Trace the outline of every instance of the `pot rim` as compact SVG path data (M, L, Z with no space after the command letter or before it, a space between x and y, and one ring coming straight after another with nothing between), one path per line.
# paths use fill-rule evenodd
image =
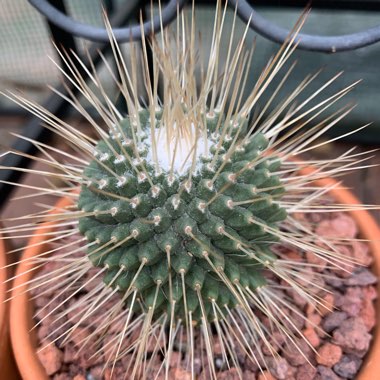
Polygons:
M3 236L0 232L0 373L8 380L19 378L13 356L10 335L10 326L9 322L10 308L10 304L7 300L9 295L8 291L10 287L8 282L6 282L9 277L10 270L7 266L8 262L7 253L10 249L10 245L8 241L3 239Z
M33 267L30 261L26 262L24 260L35 256L41 252L44 248L46 244L41 244L44 240L44 234L54 228L55 222L45 222L38 227L38 235L33 235L29 241L28 245L22 255L21 261L18 265L16 272L16 276L13 283L12 296L10 306L10 329L11 341L17 365L22 379L37 380L47 380L49 379L44 368L38 358L31 332L32 324L32 312L31 301L28 294L26 282L32 278L34 273L30 271ZM52 211L53 213L55 209L62 209L69 205L72 201L68 198L60 198Z
M6 254L7 251L5 241L0 237L0 357L2 357L3 348L6 337L8 333L8 329L7 316L9 307L9 303L5 302L7 296L8 284L6 281L8 277L7 275L8 273L6 266L7 265Z
M25 284L33 275L33 271L26 272L33 267L30 263L22 261L18 266L14 283L10 308L10 328L12 345L18 367L23 379L28 380L43 380L48 379L45 371L38 358L30 332L31 324L31 306ZM377 223L367 210L355 210L347 212L355 219L361 235L366 240L374 258L372 269L377 276L380 274L380 230ZM373 339L369 350L356 380L373 380L380 371L380 329L375 327L373 333ZM352 204L361 204L358 199L351 191L344 187L331 187L339 183L331 178L324 178L313 181L319 187L330 187L329 192L339 203ZM39 227L39 235L31 238L29 243L32 247L27 247L23 254L22 259L30 258L38 254L44 248L43 244L35 245L44 241L43 232L47 232L54 228L54 222L46 222ZM64 208L72 202L69 198L62 198L56 203L55 208ZM309 167L300 170L301 174L309 174L315 170ZM380 317L380 304L376 301L376 317ZM378 293L380 293L380 281L376 286Z

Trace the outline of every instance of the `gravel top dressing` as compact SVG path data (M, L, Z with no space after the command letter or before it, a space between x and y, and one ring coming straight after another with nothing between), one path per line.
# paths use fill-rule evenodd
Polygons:
M373 303L377 296L375 288L376 278L367 267L371 264L372 258L365 242L350 240L356 237L358 232L354 220L344 212L329 215L297 214L297 219L307 223L319 237L339 237L345 244L337 245L340 252L364 264L333 268L313 254L302 254L283 246L274 248L283 258L304 262L310 269L310 281L315 269L324 276L315 277L319 282L315 288L320 303L314 307L292 290L285 287L281 280L267 272L268 280L278 284L278 295L284 299L291 299L296 308L282 310L289 329L300 329L305 337L297 342L298 350L286 343L283 334L276 332L269 337L279 356L273 357L265 345L261 347L264 357L258 356L263 372L259 371L259 366L245 359L247 354L236 345L243 380L267 379L304 380L326 380L355 379L370 345L372 337L371 332L375 324L375 311ZM114 339L123 328L123 321L115 323L103 337L93 333L102 318L105 307L109 311L120 299L115 295L83 322L76 318L76 310L54 323L63 311L62 301L71 295L63 293L56 298L53 291L43 286L33 291L37 316L38 356L48 375L55 380L93 380L114 379L128 379L132 368L131 355L126 353L116 363L112 371L113 361L106 356L112 351ZM188 369L188 363L183 358L187 343L185 339L174 348L169 376L173 380L191 380L191 373ZM209 380L209 371L201 364L207 362L206 351L198 329L194 332L196 379ZM218 370L218 379L233 380L240 378L237 368L227 368L218 339L214 338L215 365ZM96 281L85 282L100 270L95 268L83 277L83 286L69 304L82 299L85 306L87 294L96 287ZM149 379L165 379L164 372L156 376L163 364L157 354L154 362L149 362ZM42 271L50 272L63 265L52 261L43 267ZM145 354L148 359L157 348L157 342L151 342ZM75 327L76 331L67 339L61 336L64 331ZM270 321L258 311L259 318L270 328ZM72 241L76 241L76 236L71 236Z

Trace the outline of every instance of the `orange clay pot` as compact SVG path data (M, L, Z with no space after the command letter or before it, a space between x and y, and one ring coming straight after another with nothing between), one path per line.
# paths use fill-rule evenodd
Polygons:
M25 273L33 266L26 262L22 262L19 266L17 272L18 276L14 283L15 288L12 295L10 322L11 328L11 338L14 351L19 370L24 380L42 380L48 378L43 368L38 359L36 352L36 340L30 329L33 323L32 318L33 307L26 292L26 282L32 278L33 272ZM369 240L370 249L374 257L373 269L376 274L380 274L380 231L378 226L375 221L367 211L361 210L349 212L355 220L360 231L361 238ZM373 380L379 378L380 370L380 329L376 328L374 332L372 344L358 376L355 380ZM340 187L331 190L330 193L339 203L346 204L360 204L357 198L349 191ZM34 236L29 243L31 247L26 249L23 255L23 259L29 258L38 254L44 249L44 245L32 246L44 239L40 236ZM323 179L315 181L315 185L326 186L336 183L333 179ZM68 199L62 199L57 203L57 208L63 208L72 202ZM43 230L39 229L39 233L51 230L55 226L51 221L43 226ZM301 171L302 175L312 172L312 167ZM377 317L380 315L380 305L377 301L376 308ZM380 281L376 287L380 293Z
M7 292L9 288L9 284L5 282L8 279L9 271L6 267L7 263L8 263L7 258L8 245L6 244L7 240L2 240L0 236L0 376L4 379L15 380L20 379L13 355L9 333L9 302L4 301L10 296Z

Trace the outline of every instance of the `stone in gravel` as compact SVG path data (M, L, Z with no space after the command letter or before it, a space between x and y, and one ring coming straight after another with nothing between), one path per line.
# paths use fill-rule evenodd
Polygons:
M79 374L79 375L74 376L73 380L86 380L86 378L82 375Z
M303 255L299 252L298 252L291 250L286 251L288 252L283 253L284 258L288 260L299 262L302 262L303 260Z
M41 343L42 342L47 342L47 340L52 341L53 341L57 339L58 346L62 339L63 338L58 338L66 331L64 325L65 321L66 323L66 318L62 318L59 324L55 324L52 317L47 317L49 318L44 319L37 330L37 335Z
M315 327L320 325L322 319L320 315L316 313L312 313L308 315L307 314L307 319L305 322L305 327L307 328L312 327L310 328L315 328Z
M322 299L322 305L318 305L318 307L317 308L322 316L325 316L330 313L334 310L335 300L334 294L330 293L328 293L323 296Z
M153 365L148 372L146 379L163 380L168 380L166 379L165 378L165 374L161 365ZM126 380L130 378L131 377L125 374L124 374L122 378L123 380L125 379ZM171 373L170 371L169 374L168 379L171 380L172 380ZM115 380L119 380L117 379L112 379Z
M362 290L358 287L348 287L346 292L340 301L340 309L345 312L346 312L348 316L353 317L354 317L358 316L362 307L363 299L363 295Z
M202 362L200 358L194 358L194 370L195 374L200 374L200 373L202 369Z
M341 347L338 346L330 343L326 343L320 347L318 351L318 355L316 357L317 363L327 367L331 367L338 363L342 356L342 351Z
M177 367L180 362L181 358L181 353L177 352L178 351L173 351L170 356L170 367Z
M122 356L121 361L121 365L125 367L126 368L130 367L131 363L131 360L133 360L132 355L133 354L130 354Z
M64 347L64 351L63 362L66 363L71 363L76 359L76 355L77 351L73 345L72 345L69 344Z
M38 309L42 308L49 303L50 299L50 298L44 295L40 295L34 299L35 307Z
M309 250L306 254L306 258L307 262L311 264L316 265L313 269L317 272L322 272L325 268L327 264L327 260L314 253L310 251Z
M362 308L360 312L360 317L363 321L368 331L372 330L372 329L376 324L376 313L374 305L372 300L365 298L364 297L362 305Z
M230 370L224 371L218 374L217 378L219 379L217 380L240 380L241 378L237 369L235 368L231 368ZM181 378L177 377L179 378L175 378L172 380L182 380L182 378ZM190 380L191 380L191 373L189 379ZM188 378L184 379L187 380L187 379Z
M262 342L261 346L263 354L269 356L273 355L273 351L274 349L277 353L285 342L285 340L284 335L281 333L277 331L273 333L269 339L269 342L272 349L272 352L270 349L264 342Z
M311 349L307 342L299 338L294 338L294 342L298 349L292 344L289 344L286 350L284 349L281 355L286 358L288 362L295 366L299 366L307 363L307 359L311 360L312 354L314 354Z
M340 215L331 220L331 226L336 234L338 234L334 236L338 236L344 238L355 238L357 234L357 227L354 219L350 216L346 214L338 214Z
M209 380L211 375L211 373L209 367L209 366L205 365L207 366L201 367L203 368L198 378L196 379L199 380Z
M256 377L255 373L247 370L246 369L243 373L242 379L245 380L256 380Z
M246 353L240 344L237 344L234 348L234 349L236 356L237 359L239 363L245 363L247 361L246 358ZM252 350L255 351L255 349Z
M50 331L50 330L49 326L45 325L46 324L41 324L37 330L37 336L39 341L42 342L46 341L46 337L49 335ZM51 338L54 340L54 337Z
M288 289L286 289L286 292L292 300L292 302L300 308L302 309L306 306L307 302L307 300L296 290L292 288Z
M330 272L332 271L325 271L326 276L325 281L327 284L336 289L340 290L344 288L344 280L336 275L337 274Z
M305 320L303 317L296 313L285 309L283 309L284 314L290 318L286 319L284 317L282 323L285 328L293 332L296 332L303 329L305 325Z
M303 330L303 334L307 340L308 340L312 347L316 348L317 347L320 345L320 338L313 327L309 327Z
M99 269L94 267L92 268L90 268L85 274L84 280L83 282L85 285L85 287L84 287L87 292L90 292L96 288L97 285L98 287L99 282L97 281L88 281L95 278L96 278L99 271Z
M176 368L171 371L172 377L173 380L191 380L191 372L185 370L181 368ZM224 379L229 379L228 377ZM223 379L223 377L220 378ZM232 377L231 380L233 379Z
M309 221L313 224L317 224L321 222L325 217L326 216L320 213L308 213L306 214L305 214L304 218Z
M341 238L354 238L357 233L357 228L354 220L349 216L344 214L340 214L340 215L331 220L322 220L318 225L315 232L318 236L322 236L326 238L332 237Z
M342 378L335 374L333 370L330 368L320 365L317 368L318 373L314 379L315 380L342 380Z
M101 366L96 366L92 368L91 367L90 372L91 380L102 380L103 378L103 367Z
M359 268L361 269L355 271L351 277L347 279L346 283L350 286L366 286L375 284L377 282L377 278L369 269L365 268Z
M297 314L299 313L291 312L290 317L293 323L297 329L297 330L301 331L305 326L305 320L302 315Z
M213 348L213 352L215 356L223 355L222 354L222 345L218 341L214 343Z
M378 297L377 290L374 286L370 286L366 287L363 287L363 298L373 301L374 300Z
M259 374L258 379L259 380L276 380L271 373L267 371L263 371L263 372Z
M86 345L92 346L90 345L95 342L94 338L91 339L91 338L87 341L91 333L88 327L84 327L78 326L75 330L72 335L70 340L79 348L86 342Z
M335 275L345 279L349 278L352 274L353 270L355 269L355 265L347 261L341 261L340 263L339 261L339 266L335 266L335 264L331 269L331 270ZM352 256L352 251L349 247L345 245L341 245L341 246L337 245L336 247L339 251L342 256L349 258Z
M288 368L288 370L286 374L286 380L296 380L295 376L297 372L297 367L293 367L289 365Z
M223 356L214 356L214 363L217 370L223 370L227 368L227 365L225 359L224 360Z
M67 366L62 366L61 371L62 372L66 371L71 377L69 378L73 378L75 375L87 373L77 364L75 363L68 365L68 369Z
M50 344L41 350L37 350L37 354L41 363L45 369L48 376L50 376L57 372L62 366L63 356L63 352L57 348L54 344Z
M259 370L259 367L255 360L247 360L244 364L245 369L255 373Z
M344 378L350 379L354 379L362 363L362 360L353 356L343 356L339 362L333 367L334 371L340 376Z
M372 337L367 331L367 329L362 319L360 318L350 318L342 322L340 327L333 332L333 341L342 348L345 353L354 353L361 358L367 352Z
M110 369L109 367L105 369L104 374L104 380L112 380L121 379L125 378L126 374L126 373L125 369L121 366L120 365L116 365L112 372L112 366Z
M324 330L328 333L332 332L334 330L342 324L342 322L348 318L347 313L340 311L334 311L326 316L324 320L322 322L322 326Z
M67 315L68 318L72 324L75 324L81 322L80 325L90 324L88 318L84 318L82 321L82 314L80 313L75 309L73 311L69 311ZM86 300L84 296L82 297L78 297L78 299L75 299L70 302L68 306L69 309L73 308L71 307L73 306L80 302L83 302L85 305Z
M286 359L280 357L280 358L269 357L264 360L267 362L267 370L269 370L276 379L283 380L288 378L287 375L289 369L289 365Z
M299 367L296 373L296 380L313 380L315 377L317 373L317 369L308 363L305 364Z
M94 353L95 352L84 349L78 353L78 358L77 362L82 368L87 369L91 367L96 365L101 364L104 362L104 357L102 354L96 355L94 355Z
M54 375L53 380L72 380L72 377L66 373L62 373Z
M364 266L368 266L372 263L373 259L373 257L369 251L369 246L362 242L353 240L351 244L352 246L352 257L357 260L360 264Z

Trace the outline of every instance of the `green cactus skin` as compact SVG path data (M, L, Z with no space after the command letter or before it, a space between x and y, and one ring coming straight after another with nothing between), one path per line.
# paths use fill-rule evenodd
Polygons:
M99 142L96 147L96 157L84 171L84 176L89 182L82 186L77 207L90 215L79 220L79 231L93 244L87 254L94 266L107 268L103 281L112 288L117 288L127 304L129 300L128 293L131 289L138 290L143 305L148 308L154 302L155 317L159 317L166 312L170 315L174 306L176 319L186 319L180 276L184 275L187 308L196 323L202 318L201 306L196 293L200 291L207 318L212 319L211 299L222 309L227 305L233 308L238 301L216 272L222 270L232 284L240 284L253 290L267 283L263 275L264 262L271 262L276 259L269 246L277 240L263 225L277 229L277 223L286 218L286 210L271 202L272 196L279 197L285 191L277 175L272 173L280 167L280 159L266 158L262 154L269 142L261 132L243 140L247 132L245 121L223 141L216 164L211 168L212 155L218 148L221 138L214 131L218 115L204 119L210 145L208 157L200 156L200 163L189 180L189 173L169 173L152 165L147 158L151 147L150 128L146 114L143 110L139 115L143 133L139 147L134 144L129 120L125 119L119 124L119 136L112 135L105 141ZM244 253L241 247L248 247L255 252L256 258ZM160 115L156 114L156 129L160 124ZM157 283L161 284L159 294L155 297ZM234 149L230 149L236 136L237 143ZM212 179L219 169L217 178L212 184ZM231 155L226 161L222 153ZM109 169L122 179L117 180ZM145 169L136 173L138 167ZM175 303L168 301L170 297Z

